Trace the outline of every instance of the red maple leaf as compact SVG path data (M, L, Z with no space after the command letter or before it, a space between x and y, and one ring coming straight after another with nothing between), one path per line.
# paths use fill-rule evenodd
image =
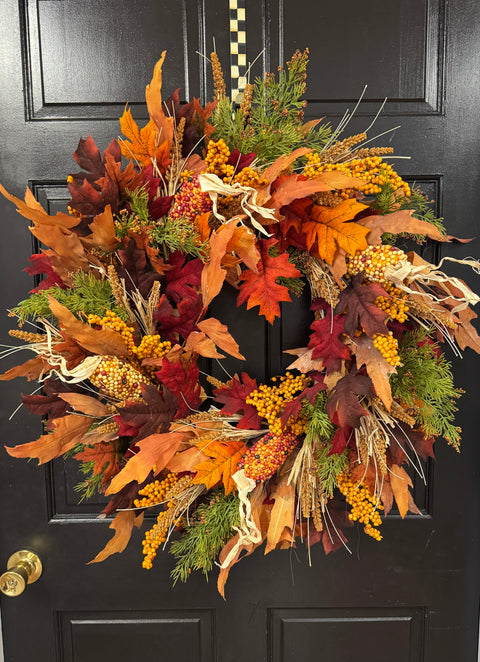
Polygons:
M360 423L360 418L368 413L362 406L357 396L372 396L376 394L372 382L368 376L353 371L339 380L328 398L326 406L326 411L331 421L343 428L348 425L352 427L358 427Z
M159 380L177 397L178 410L174 418L178 419L190 414L200 406L201 402L201 387L199 383L199 371L198 366L194 362L184 368L180 362L171 362L164 357L160 370L155 373Z
M278 278L299 278L301 274L294 265L289 262L289 256L286 252L276 256L270 256L270 250L279 243L276 239L272 238L267 240L260 239L260 249L261 257L257 265L258 274L254 274L250 269L244 270L238 279L244 281L240 286L240 291L237 301L237 307L247 301L247 310L257 305L260 307L260 314L265 316L271 325L276 317L280 317L279 301L291 301L288 289L276 282Z
M311 328L313 332L310 337L308 348L313 350L312 355L312 359L322 359L323 364L326 369L327 374L333 371L339 371L343 359L347 360L351 357L348 349L341 340L340 336L345 333L345 315L334 315L332 320L332 311L329 306L326 315L323 319L316 320L312 323Z
M251 392L257 389L257 385L256 380L251 378L247 373L242 372L240 380L237 375L223 387L212 391L217 402L223 403L222 414L229 415L235 414L243 411L243 415L236 426L243 429L252 429L257 430L261 428L261 419L258 414L257 410L252 404L246 404L246 399Z
M286 426L287 420L291 417L297 418L302 406L303 402L305 399L312 404L314 403L316 395L321 391L326 389L326 386L321 375L317 374L317 382L313 385L305 389L294 399L286 404L283 412L281 418L282 425Z
M140 385L145 403L131 402L127 403L125 407L117 408L122 421L138 429L138 436L134 439L137 442L155 433L164 433L168 431L169 427L177 408L177 401L176 394L171 392L168 388L157 389L154 385Z
M58 275L53 269L50 258L42 252L37 254L32 254L28 259L32 266L25 268L24 271L33 276L35 275L46 274L46 278L40 282L37 286L30 291L31 294L46 289L48 289L55 285L59 285L62 289L66 289L66 286Z
M376 306L374 302L378 296L388 297L388 295L382 286L379 283L373 282L363 285L364 273L362 272L352 278L348 287L341 292L339 301L334 311L335 314L340 314L346 311L345 326L345 331L353 338L357 330L363 328L366 334L371 337L374 333L387 334L387 329L385 323L388 317L387 313Z
M199 295L195 301L185 299L179 302L176 309L169 302L166 295L164 293L160 298L159 303L154 313L154 318L157 324L157 328L162 337L173 342L177 341L180 334L185 340L195 328L203 309L202 299Z
M180 251L176 251L170 255L169 264L172 268L165 273L166 283L165 292L169 299L177 303L185 299L191 300L196 300L198 296L198 292L195 288L200 288L201 280L201 273L203 268L203 264L201 260L197 258L189 261L185 264L185 257Z

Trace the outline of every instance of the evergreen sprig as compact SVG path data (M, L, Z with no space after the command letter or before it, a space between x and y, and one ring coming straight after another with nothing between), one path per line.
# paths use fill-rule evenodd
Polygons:
M57 285L50 288L33 293L29 298L20 302L12 311L22 321L29 319L36 319L41 317L54 318L49 307L48 294L78 317L78 313L103 315L108 308L118 314L122 319L126 319L124 310L116 305L110 284L107 280L100 279L91 274L77 272L72 275L73 281L73 287L64 289Z
M461 429L454 425L455 412L457 412L456 401L464 391L454 387L451 366L441 351L438 343L432 341L426 330L419 329L414 331L405 333L399 346L399 353L401 364L390 378L393 396L408 407L414 409L416 419L426 436L442 436L458 451Z
M332 497L337 483L337 475L343 471L348 466L348 457L346 449L341 454L331 453L331 444L327 444L317 449L316 453L317 473L325 495L330 498Z
M85 500L92 498L95 494L99 493L103 479L103 471L96 474L94 472L95 464L95 460L80 463L79 470L85 477L85 479L74 486L74 491L80 493L80 498L79 503ZM107 465L109 463L106 463L104 469Z
M180 539L173 542L170 547L170 552L177 561L175 566L171 573L174 584L178 581L186 582L192 570L201 570L208 581L208 573L212 570L216 557L226 543L234 534L234 526L239 525L239 498L234 494L225 495L222 489L217 489L212 494L209 500L198 507Z
M388 182L382 185L381 191L376 195L375 202L371 203L371 208L379 210L383 214L387 214L396 211L409 210L413 210L413 217L427 222L433 225L444 235L446 235L446 230L443 222L443 218L436 216L431 206L431 202L419 188L412 188L410 196L398 197L394 189ZM382 237L382 242L394 245L398 236L410 236L416 243L423 244L426 239L425 235L410 235L406 233L400 233L397 235L389 233L385 233Z
M208 242L202 242L199 234L195 227L190 220L181 218L175 219L168 218L164 221L159 223L151 228L149 232L150 242L153 247L162 250L165 259L167 260L170 252L180 251L184 254L199 258L205 261L208 248Z
M211 139L218 140L222 137L230 149L238 148L242 154L256 152L258 165L264 165L275 160L284 154L289 153L302 146L321 151L331 136L330 125L322 124L307 130L303 122L305 102L302 98L305 92L306 69L308 62L308 49L304 53L296 52L285 68L279 68L278 80L272 73L267 73L264 78L257 78L254 85L252 102L247 119L226 97L218 103L213 115L215 130Z

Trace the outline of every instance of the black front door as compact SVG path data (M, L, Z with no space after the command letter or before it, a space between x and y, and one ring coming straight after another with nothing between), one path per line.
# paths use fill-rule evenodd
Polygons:
M476 659L479 592L479 512L476 380L478 361L470 356L454 366L458 384L466 389L459 417L464 439L461 456L439 443L435 467L428 466L429 487L416 486L416 498L424 513L402 521L392 516L383 526L384 539L380 544L352 530L349 547L327 557L313 546L311 568L303 546L263 556L260 550L232 570L227 587L227 603L217 594L215 584L198 575L172 589L169 578L171 559L161 554L149 574L141 568L140 531L125 552L97 565L87 565L110 536L108 521L96 519L101 505L79 503L73 487L78 477L63 460L43 469L1 453L0 484L2 535L0 562L3 571L8 555L23 547L35 549L44 561L44 575L19 598L1 598L5 662L126 662L144 658L181 662L296 661L421 662L472 662ZM473 0L448 5L445 0L344 0L315 2L311 0L230 1L246 13L247 62L263 51L254 71L273 70L297 48L311 48L307 115L338 121L346 106L354 105L365 84L370 84L350 132L368 127L385 95L390 98L371 135L402 125L379 143L391 140L397 154L412 157L398 162L398 170L434 198L451 234L468 237L479 235L478 206L480 89L476 58L480 36L480 6ZM137 118L145 117L144 87L162 50L168 50L163 89L169 94L180 84L184 100L196 96L211 98L211 85L205 61L196 51L209 54L215 36L217 51L229 71L231 38L242 41L243 24L231 33L228 0L131 0L3 0L1 123L2 151L0 182L20 198L27 184L50 213L63 209L67 201L66 174L76 169L70 157L80 138L91 134L102 149L120 132L117 120L128 100ZM307 326L293 303L284 313L282 326L254 327L226 301L222 319L236 319L236 336L241 346L253 347L247 367L261 379L283 370L282 350L304 342ZM1 309L15 305L33 285L23 270L32 251L26 223L1 198ZM1 387L2 441L10 446L39 437L38 421L22 410L9 418L18 405L20 392L32 392L36 385L11 382ZM456 257L478 253L478 240L467 246L451 246L448 253ZM10 345L8 317L1 316L2 342Z

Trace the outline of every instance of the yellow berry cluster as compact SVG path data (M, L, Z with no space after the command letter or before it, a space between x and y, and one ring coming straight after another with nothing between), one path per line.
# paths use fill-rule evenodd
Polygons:
M403 189L404 195L411 196L411 191L409 185L395 172L391 166L383 161L381 157L377 156L372 156L361 159L354 159L340 163L321 163L321 156L317 153L310 153L306 155L307 163L304 170L304 175L308 178L312 178L317 176L324 172L339 171L353 177L363 179L366 184L354 187L362 191L367 195L373 195L379 193L383 185L387 184L394 190ZM339 192L341 197L350 197L350 192L348 188L347 190Z
M153 335L147 335L143 337L140 344L134 351L137 358L140 361L145 358L161 358L170 352L171 346L171 341L162 341L161 336L157 334ZM142 366L142 370L149 374L153 379L153 376L158 367L152 366Z
M236 174L233 180L234 183L238 183L242 186L258 187L268 185L268 180L260 175L257 171L250 167L244 167L240 172Z
M337 485L340 491L346 498L347 503L352 507L348 518L353 521L358 521L363 524L365 533L379 542L382 538L380 531L376 527L380 526L382 522L379 511L384 509L377 494L371 493L367 486L360 484L354 482L348 472L343 472L336 476Z
M216 141L209 140L205 161L207 168L205 172L215 174L222 179L225 183L230 182L234 172L234 166L227 163L230 156L230 151L224 140L222 139Z
M272 476L283 464L298 442L298 436L291 430L287 430L279 435L269 433L251 446L240 462L238 467L245 470L246 476L254 480L259 484Z
M160 504L165 500L165 496L170 489L175 485L178 480L178 477L176 473L169 473L162 481L156 480L147 485L138 492L138 496L143 497L142 500L138 498L134 500L134 506L137 507L146 507L145 508Z
M395 367L401 363L398 353L398 341L393 337L393 333L391 331L386 335L377 333L373 334L373 344L381 353L388 363Z
M280 385L272 386L261 384L257 390L251 392L245 402L254 406L257 410L259 416L266 419L270 430L274 435L278 435L282 433L282 425L279 415L286 403L292 400L298 392L303 390L310 380L306 375L301 374L294 376L288 371L285 376L280 377ZM272 381L278 381L275 376Z
M389 282L384 283L384 288L390 296L388 297L380 296L375 299L375 305L382 310L386 312L393 319L403 323L407 320L407 312L409 311L409 307L406 302L407 296L404 292Z
M395 266L402 260L406 259L405 253L401 250L393 246L387 245L374 245L368 247L362 251L357 251L353 256L349 256L347 266L347 275L356 275L364 270L366 276L370 281L385 282L385 269L387 265Z
M109 328L119 333L125 342L129 354L133 355L135 351L135 345L133 337L134 329L133 327L129 327L118 315L110 310L107 310L104 317L92 314L88 315L87 320L90 325L97 325Z
M184 183L189 180L188 179L192 177L194 173L193 171L185 170L183 170L180 174L180 182L183 183Z
M139 371L129 362L121 359L115 356L105 356L100 363L90 378L91 383L108 396L117 398L120 400L139 400L143 397L139 385L150 383L150 379Z

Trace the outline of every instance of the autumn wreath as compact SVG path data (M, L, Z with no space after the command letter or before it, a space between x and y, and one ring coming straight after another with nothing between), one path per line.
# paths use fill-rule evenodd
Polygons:
M80 142L74 158L82 170L67 177L71 199L68 213L47 214L28 189L24 201L0 190L32 224L30 230L43 249L31 256L28 274L44 276L27 298L10 311L20 327L9 332L36 356L0 376L5 381L19 376L41 381L43 394L23 395L23 403L31 412L47 417L47 432L34 441L6 450L16 458L37 458L40 465L61 456L74 456L84 477L77 489L88 499L97 491L112 497L105 510L115 534L93 561L100 561L124 549L134 526L141 527L145 511L154 510L143 541L144 567L150 569L158 548L168 546L175 559L172 579L185 581L193 569L207 573L218 563L220 593L233 564L266 542L265 553L305 540L308 545L321 541L326 553L346 543L344 528L358 521L369 536L380 541L380 525L395 501L402 518L408 510L418 512L408 488L412 485L405 464L421 473L438 435L458 450L461 430L454 423L456 388L440 343L447 342L456 352L468 346L480 353L480 340L471 323L478 298L461 280L445 275L442 264L433 266L414 252L404 252L397 242L451 241L427 198L400 178L390 164L392 148L372 147L365 133L342 138L343 122L334 130L318 121L303 122L307 52L294 54L284 69L246 85L239 107L228 100L218 57L211 54L216 99L203 109L197 99L181 106L178 91L164 102L161 95L163 54L145 91L150 121L141 129L126 108L119 122L124 138L112 141L102 155L90 136ZM288 302L306 283L310 286L312 322L304 347L290 350L294 359L287 373L261 385L244 372L222 380L199 371L198 359L244 358L229 329L208 311L211 303L224 287L238 289L237 304L253 308L271 324L281 313L280 302ZM461 260L477 270L478 262ZM26 321L37 327L25 331Z

